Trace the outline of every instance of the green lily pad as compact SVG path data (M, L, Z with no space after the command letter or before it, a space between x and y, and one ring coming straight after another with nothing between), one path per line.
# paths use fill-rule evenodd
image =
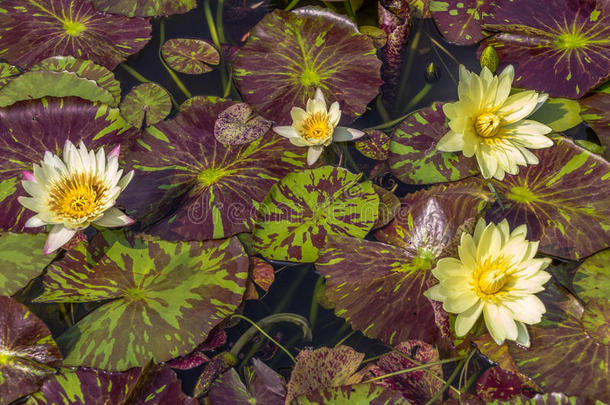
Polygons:
M352 238L330 238L322 250L316 264L316 269L327 278L326 295L335 306L335 314L347 320L354 330L362 331L366 336L379 339L390 345L410 339L417 339L445 346L450 344L451 337L447 335L439 317L445 312L433 306L433 302L422 294L436 282L430 271L439 258L455 255L462 231L470 232L474 229L475 219L490 198L488 194L473 181L467 180L451 185L440 185L409 195L402 199L402 206L395 219L386 227L376 231L375 236L384 243Z
M432 17L439 31L447 41L460 45L469 45L476 44L487 36L482 32L481 23L484 18L493 14L496 5L494 0L430 0L429 7Z
M108 370L125 370L131 367L142 366L152 358L158 361L165 361L191 352L221 320L232 314L241 301L248 271L248 260L237 238L204 242L177 243L126 238L120 231L106 231L96 236L87 249L79 245L61 260L51 266L43 281L44 293L35 300L41 302L91 302L109 299L59 337L58 341L66 355L65 364L94 367Z
M369 158L377 160L385 160L389 157L390 137L381 131L373 130L366 133L366 136L355 141L355 147L361 154Z
M167 16L177 14L182 14L188 12L196 7L196 0L91 0L95 7L99 10L115 14L120 14L131 17Z
M591 299L608 299L610 296L610 281L609 277L610 271L610 250L605 250L587 258L577 270L572 281L572 286L577 296L586 303Z
M407 399L403 398L400 392L389 390L378 385L372 384L357 384L338 387L324 388L299 397L294 400L290 405L337 405L356 404L379 405L409 405L410 403Z
M610 163L603 158L577 146L571 141L565 138L558 138L555 147L533 151L541 163L522 168L517 176L507 175L503 181L492 180L493 185L503 201L504 209L495 203L487 213L488 218L496 222L506 218L512 228L522 224L527 224L529 240L540 240L540 252L573 260L588 256L607 247L610 237Z
M434 103L431 107L413 112L393 132L390 147L389 163L393 174L401 181L408 184L427 184L458 180L478 173L477 163L474 159L464 157L462 153L440 152L436 149L436 144L449 130L445 125L445 116L442 110L442 103Z
M135 87L125 96L120 105L121 115L133 126L137 128L141 128L143 123L148 126L158 123L168 116L171 111L172 105L171 99L169 93L162 87L155 83L143 83Z
M22 288L32 279L38 276L53 259L53 255L47 255L43 254L43 247L47 235L42 233L36 235L7 233L0 236L0 252L2 252L0 259L0 295L11 296Z
M21 0L3 0L0 6L0 27L4 27L0 35L0 56L10 63L27 68L51 56L59 55L70 56L93 61L112 70L129 56L141 50L150 39L151 25L147 19L127 17L99 12L87 0L29 0L25 2Z
M11 80L11 78L19 74L20 74L20 72L18 68L7 63L0 63L0 88L4 86L7 82Z
M271 129L272 122L255 113L249 105L245 103L238 103L229 107L218 115L214 127L214 136L220 142L226 145L232 145L248 143L261 137Z
M606 93L598 93L584 98L579 101L584 110L581 113L583 120L593 128L602 146L605 146L604 157L608 160L610 160L610 94Z
M581 108L578 101L564 98L550 98L534 113L528 117L528 119L540 122L548 126L555 132L561 132L569 129L581 123L583 119L581 118L580 113Z
M162 56L168 65L173 69L179 72L187 74L201 74L209 72L214 69L208 65L218 65L220 62L220 55L214 46L206 40L182 38L169 39L164 43L161 49Z
M548 92L553 97L579 98L593 88L606 81L610 76L610 4L604 0L583 1L579 0L547 0L542 8L539 3L528 0L499 1L492 14L483 18L484 30L498 32L493 36L482 42L480 51L490 44L495 47L502 65L511 64L515 66L515 87L521 87Z
M232 64L236 84L245 101L257 109L261 115L282 125L291 123L290 109L294 106L304 107L309 98L313 98L317 87L322 90L328 103L339 101L342 109L342 122L347 123L364 113L367 105L377 94L381 84L380 73L381 62L376 56L376 50L371 39L359 32L355 24L345 16L320 8L306 7L290 12L279 9L268 14L252 29L247 43L238 52Z
M0 398L3 404L8 404L21 397L37 390L42 384L44 380L55 373L55 368L61 364L62 357L53 339L49 330L43 322L29 311L27 307L8 297L0 296Z
M357 183L362 175L355 175L344 169L328 166L289 174L271 188L267 196L258 208L259 214L253 233L254 246L260 254L270 259L303 262L314 262L318 257L319 249L323 248L329 235L342 235L363 238L371 229L378 217L379 198L374 190L371 182Z

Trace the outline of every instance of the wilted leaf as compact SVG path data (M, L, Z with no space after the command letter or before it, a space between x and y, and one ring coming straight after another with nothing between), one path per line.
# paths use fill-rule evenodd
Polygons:
M232 145L248 143L253 141L261 137L271 129L272 122L267 120L255 113L249 105L245 103L238 103L230 106L219 114L214 125L214 136L220 142L226 145Z

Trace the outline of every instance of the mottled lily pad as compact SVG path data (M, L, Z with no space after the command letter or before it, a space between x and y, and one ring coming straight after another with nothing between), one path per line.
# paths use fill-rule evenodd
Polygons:
M398 197L392 192L374 184L373 186L376 192L379 196L380 201L379 206L379 214L376 222L374 226L373 225L373 230L378 229L388 224L396 215L400 209L401 203Z
M11 80L11 78L19 74L20 74L20 72L18 68L7 63L0 63L0 88L6 84L7 82Z
M338 387L324 388L299 397L294 400L291 405L333 405L356 404L379 405L409 405L410 403L407 399L403 398L400 392L389 390L378 385L372 384L357 384Z
M232 314L241 301L244 290L248 267L248 260L237 238L205 242L175 243L163 241L156 242L127 238L119 231L106 231L96 236L87 249L80 246L74 249L63 259L50 267L43 281L44 294L37 298L37 302L90 302L111 299L86 316L57 339L66 354L65 364L94 367L108 370L122 370L146 364L150 358L160 361L166 361L192 351L220 321Z
M577 296L586 303L591 299L608 299L610 296L610 250L605 250L587 258L577 270L572 281L572 286Z
M356 149L363 155L369 158L377 160L385 160L389 157L390 137L381 131L373 130L375 131L366 131L366 136L357 140L355 143Z
M476 391L479 397L485 401L490 402L496 400L506 401L522 395L523 384L520 378L514 373L504 370L497 365L486 370L478 379L476 385Z
M155 83L144 83L135 87L125 96L120 105L121 115L134 127L139 128L143 125L148 126L158 123L168 116L171 111L172 105L171 99L169 93L162 87Z
M482 32L481 25L482 19L489 16L494 12L495 4L495 0L430 0L429 9L436 25L441 34L448 41L460 45L471 45L476 43L488 36Z
M43 322L30 312L27 307L8 297L0 296L0 399L7 404L25 395L35 391L42 385L44 379L55 373L54 367L58 367L61 363L62 357L53 339L49 330Z
M5 231L23 232L25 223L33 213L29 212L17 202L17 197L26 194L21 185L21 170L32 170L34 163L38 164L47 150L61 155L65 141L69 139L76 144L82 140L90 150L105 146L107 152L120 143L127 147L136 133L120 116L118 109L111 108L106 105L99 105L71 97L63 99L51 98L17 103L7 108L0 109L0 210L3 214L0 218L0 230Z
M168 65L173 69L179 72L187 74L202 74L214 70L210 65L218 65L220 61L220 55L213 45L204 40L183 38L168 39L161 48L161 54Z
M273 266L263 259L256 257L250 257L250 265L248 281L244 298L246 300L254 299L255 300L260 298L256 286L258 286L265 293L268 291L275 278L275 274Z
M30 280L38 276L51 261L54 255L44 255L43 248L46 238L46 234L36 234L38 235L6 233L0 236L0 252L2 252L0 259L0 295L10 296L26 285Z
M390 148L389 163L393 174L401 181L408 184L425 184L452 181L458 180L478 173L477 163L474 159L464 157L461 153L439 152L436 148L436 144L449 130L445 125L445 116L442 110L442 103L434 103L431 107L414 112L397 127L393 133Z
M528 117L529 119L540 122L550 127L553 131L558 132L564 131L577 125L583 121L580 115L580 111L581 109L578 101L564 98L549 98L535 113Z
M522 224L527 224L529 240L540 240L540 251L572 260L586 257L608 246L610 236L610 163L603 158L577 146L571 141L565 138L559 138L555 147L533 151L540 161L539 165L531 165L520 170L518 175L507 175L503 181L492 181L504 204L504 210L495 203L488 212L488 217L496 222L506 218L512 228Z
M581 114L584 121L592 127L596 134L602 146L605 146L604 157L608 160L610 160L610 94L604 93L598 93L582 99L580 102L583 108Z
M500 1L491 15L484 17L484 30L497 32L494 36L483 41L480 50L491 44L496 50L502 65L511 64L515 66L515 86L545 91L554 97L580 98L591 89L607 80L610 76L610 3L604 0L547 0L541 8L539 3L528 0Z
M318 250L323 248L328 236L335 235L355 236L361 238L368 233L377 220L380 199L374 190L371 182L357 183L362 175L355 175L344 169L330 166L322 167L289 174L273 186L259 208L259 215L253 233L254 246L260 254L270 259L303 262L314 262L318 257Z
M113 69L128 57L142 49L150 39L151 25L147 19L127 17L99 12L88 0L29 0L25 2L21 0L4 0L0 6L0 27L4 28L0 34L0 56L13 64L27 68L48 57L57 55L70 56L90 60L109 69Z
M238 103L229 107L219 114L214 126L214 136L220 142L226 145L232 145L248 143L259 138L268 132L271 128L272 122L255 113L251 107L245 103Z
M196 7L196 0L91 0L95 7L99 10L115 14L121 14L130 17L138 16L138 17L161 16L167 16L177 14L182 14L188 12Z
M290 172L304 166L306 149L294 146L286 139L270 131L262 137L248 144L227 146L217 141L214 136L214 126L217 115L234 103L215 99L198 99L189 103L175 119L162 122L147 129L127 159L128 164L137 170L128 193L122 193L120 200L126 207L133 207L135 212L127 211L147 224L169 214L166 218L154 225L148 232L168 240L203 240L224 237L252 230L257 213L256 209L273 184Z
M255 107L261 115L282 125L291 123L290 109L294 106L304 107L309 98L313 98L316 88L321 88L328 102L338 101L342 108L342 123L348 123L364 112L367 105L377 94L381 83L380 74L381 61L376 57L376 50L371 39L365 35L359 33L355 24L345 16L319 8L306 7L290 12L275 10L263 18L251 31L247 44L239 50L232 64L236 83L245 101Z
M455 255L462 231L474 230L475 219L489 198L486 192L471 181L464 181L449 186L441 185L409 195L402 200L402 207L394 220L386 227L376 231L376 238L386 243L373 242L356 238L331 238L322 251L315 268L327 277L326 296L335 306L335 314L347 320L355 330L359 330L368 336L392 345L411 338L448 346L450 339L443 326L435 320L436 311L431 300L423 296L423 292L435 283L430 271L439 258Z
M556 392L551 393L538 394L530 398L525 397L515 398L509 401L505 401L499 400L488 402L491 405L586 405L590 403L590 401L577 397L568 396L562 393Z

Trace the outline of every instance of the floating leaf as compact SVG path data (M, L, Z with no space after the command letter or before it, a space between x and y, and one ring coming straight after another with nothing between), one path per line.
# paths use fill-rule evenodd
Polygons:
M347 123L363 113L368 103L377 95L380 83L380 62L376 56L376 50L370 38L359 33L355 24L345 16L319 8L306 7L290 12L277 9L266 15L251 31L247 44L239 50L232 64L236 83L245 101L253 106L265 117L282 125L291 123L290 109L294 106L304 107L309 98L313 98L316 88L321 88L328 102L339 101L342 109L342 122Z
M120 105L121 115L133 126L137 128L141 128L143 123L148 126L158 123L168 116L171 111L172 105L171 99L169 93L162 87L155 83L143 83L135 87L125 96Z
M286 174L305 165L306 149L294 146L286 139L270 131L262 137L246 145L226 146L216 140L213 132L216 116L234 103L215 99L198 99L189 104L175 119L163 122L148 128L126 161L136 169L135 179L120 199L126 206L136 208L135 217L142 218L143 223L149 223L163 215L172 214L147 231L168 240L203 240L224 237L251 230L257 213L256 209L271 187Z
M312 262L317 259L319 249L323 248L328 236L337 235L364 237L374 225L378 215L379 199L370 182L358 183L361 175L355 175L344 169L330 166L323 166L316 169L311 169L289 174L273 187L259 208L259 215L253 232L254 244L259 253L270 259L303 262Z
M259 138L268 132L271 128L272 122L267 120L255 113L249 105L245 103L238 103L229 107L218 115L214 127L214 136L220 142L227 145L245 144Z
M241 301L247 275L248 261L237 238L204 242L179 243L125 239L121 232L108 231L97 235L91 243L88 250L80 246L73 250L62 260L51 266L43 281L45 293L36 300L42 302L89 302L112 299L96 309L59 337L60 344L67 354L65 364L81 365L111 370L121 370L144 365L151 357L158 361L166 361L192 351L220 321L232 314Z
M196 0L91 0L95 7L99 10L115 14L120 14L131 17L167 16L177 14L182 14L188 12L196 7Z
M291 405L333 405L356 404L379 405L408 405L411 403L398 392L389 390L378 385L372 384L357 384L338 387L324 388L299 397L294 400Z
M2 252L0 259L0 295L10 296L26 285L31 279L37 277L51 261L54 255L44 255L43 248L46 238L46 234L40 234L36 235L8 233L0 236L0 252Z
M574 275L572 282L573 289L577 296L586 303L591 299L608 299L610 296L610 283L608 279L610 272L610 250L605 250L587 258L578 269Z
M528 117L528 119L540 122L548 126L555 132L562 132L575 126L582 122L580 114L581 109L578 101L564 98L549 98L535 113Z
M244 297L245 300L252 299L258 299L260 298L255 286L258 286L266 293L269 289L275 278L275 274L273 266L264 260L257 257L250 257L250 266L248 282L246 289L246 293Z
M201 343L194 351L184 356L182 356L164 363L174 369L188 370L201 365L210 361L210 359L203 352L214 350L226 344L227 336L226 332L223 329L215 328L209 334L205 342Z
M486 17L491 16L496 5L494 0L430 0L429 8L433 19L438 29L442 35L447 41L460 45L469 45L476 44L487 36L482 32L481 25L482 20Z
M538 394L530 398L522 397L514 399L510 401L500 401L500 400L488 402L491 405L588 405L590 402L577 397L569 397L562 393L554 393Z
M369 158L377 160L385 160L389 157L390 137L381 131L374 130L372 131L365 131L367 135L363 138L358 139L355 143L356 148L360 153Z
M48 57L57 55L72 56L93 61L112 70L128 57L142 49L150 39L151 25L147 19L127 17L98 12L89 1L83 0L15 0L3 0L0 6L0 27L4 28L0 34L0 56L13 64L26 68Z
M20 72L18 68L7 63L0 63L0 88L6 84L7 82L11 80L11 78L19 74L20 74Z
M464 157L461 153L439 152L436 148L436 144L449 130L445 125L445 116L442 110L442 103L434 103L431 107L413 112L393 132L390 147L389 163L393 174L401 181L408 184L425 184L452 181L458 180L478 173L478 167L475 159Z
M488 212L488 218L497 223L505 217L512 228L522 224L527 224L529 240L540 240L540 250L544 253L570 259L583 258L607 247L610 240L610 189L608 185L610 178L610 163L601 157L582 149L566 138L558 138L558 143L554 147L533 151L541 163L521 168L518 175L507 175L503 181L492 180L494 186L504 203L504 210L495 203Z
M315 268L327 278L326 295L335 306L335 314L346 319L355 330L360 330L366 335L390 344L410 339L418 339L444 345L448 344L449 336L445 335L435 318L436 312L431 301L422 294L435 282L430 270L438 258L455 255L462 231L470 231L474 228L475 220L489 196L471 180L448 186L441 185L409 195L402 200L402 207L394 220L387 226L376 232L377 239L394 245L353 238L331 238L322 251Z
M581 114L584 121L592 127L596 134L602 146L605 146L605 150L604 157L608 160L610 160L610 95L606 93L598 93L580 100L583 110Z
M3 404L7 404L25 395L35 391L42 385L44 379L55 373L54 367L58 367L61 363L62 357L53 339L49 330L43 322L30 312L27 307L8 297L0 296L0 398Z
M494 400L509 400L522 394L523 384L520 378L515 374L509 371L504 370L497 365L486 370L478 379L476 385L476 391L479 397L485 401L490 402Z
M167 41L163 44L161 51L163 58L170 67L179 72L187 74L201 74L209 72L214 69L208 65L218 65L220 62L220 55L213 45L204 40L183 38L175 38Z
M395 194L390 191L378 186L374 184L373 186L380 199L379 208L379 213L378 218L374 226L373 225L373 230L380 228L388 224L396 215L400 209L401 204L399 198Z
M547 92L553 97L579 98L593 88L610 78L610 3L604 0L547 0L542 8L539 3L528 0L500 1L491 15L484 17L484 29L499 32L481 44L481 50L489 44L495 47L502 65L513 64L515 68L515 86L539 90Z
M21 102L7 108L0 109L0 210L3 214L0 218L0 230L7 231L22 232L26 221L33 215L17 202L17 197L26 194L21 185L21 170L32 170L33 164L37 164L42 160L45 150L60 154L67 139L76 144L82 140L90 150L105 146L107 151L118 144L129 145L135 133L121 117L118 110L107 106L94 104L75 98L62 99L50 98L35 101Z

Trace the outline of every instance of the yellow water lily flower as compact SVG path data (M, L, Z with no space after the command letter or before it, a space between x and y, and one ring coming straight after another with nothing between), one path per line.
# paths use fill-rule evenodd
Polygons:
M118 168L120 146L115 147L106 157L103 147L96 153L87 150L82 141L77 149L70 141L66 141L63 152L63 160L53 153L46 151L40 165L34 164L33 172L24 171L22 185L30 197L21 196L18 201L25 207L37 213L26 222L25 227L38 227L46 225L53 225L43 249L45 254L52 253L69 241L76 232L86 228L92 223L104 227L118 227L133 224L133 220L115 207L115 201L131 180L133 176L133 170L122 177L123 170Z
M318 88L313 99L308 99L305 110L299 107L293 107L291 110L291 115L293 122L291 126L277 126L272 129L277 133L289 139L291 143L297 146L309 146L307 161L310 166L315 163L323 151L325 146L329 145L333 142L340 142L353 140L359 138L365 133L356 129L338 126L341 116L341 111L338 102L333 102L327 111L327 105L322 91Z
M444 309L448 312L458 314L455 324L456 336L465 336L482 314L489 333L499 346L505 339L512 340L529 348L530 340L525 324L534 324L540 322L542 314L546 311L545 306L534 294L543 290L543 286L552 276L543 270L552 262L549 258L534 258L538 248L538 243L525 240L527 230L524 224L510 232L508 223L505 219L497 225L492 223L488 224L482 219L477 223L473 236L465 232L461 236L461 240L458 249L459 258L442 258L431 272L441 282L423 293L429 298L443 303Z
M501 181L506 173L517 174L519 165L538 164L538 158L528 150L552 147L553 141L544 135L551 132L551 128L539 122L525 119L547 100L548 95L531 90L526 90L510 95L511 87L514 77L514 68L510 65L498 76L493 75L487 67L483 68L480 76L469 71L461 64L458 91L459 101L445 104L442 109L449 121L450 130L437 144L437 150L448 152L462 151L467 158L475 155L481 172L484 178L495 178Z

